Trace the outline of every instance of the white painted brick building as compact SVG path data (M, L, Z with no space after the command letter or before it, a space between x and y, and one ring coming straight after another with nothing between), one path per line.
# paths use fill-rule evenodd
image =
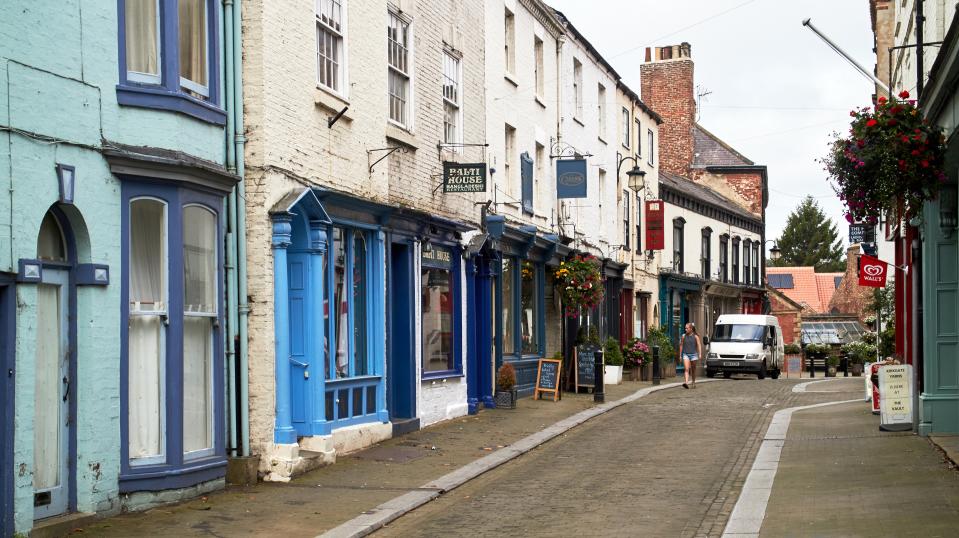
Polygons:
M474 202L485 200L484 194L442 193L443 161L485 162L483 148L442 149L437 145L448 138L444 132L444 68L454 76L457 93L448 101L458 105L451 137L455 142L484 143L485 132L483 8L479 0L450 3L404 1L283 1L252 0L244 6L244 102L247 125L247 189L250 316L250 434L255 453L261 454L261 472L281 481L290 474L391 435L390 425L379 420L334 429L331 435L300 436L298 444L276 442L277 392L274 261L270 240L276 241L269 209L290 192L303 187L315 188L323 200L360 200L381 211L363 233L374 243L390 242L393 214L408 213L461 223L478 222L479 214ZM414 352L416 410L421 426L466 413L465 375L420 383L420 332L417 324ZM409 240L415 286L420 286L420 243L433 229L429 226ZM381 354L387 337L382 327L374 327L369 342L371 353ZM405 107L390 99L390 76L403 81ZM340 396L356 392L339 392L325 407L342 405ZM368 399L366 395L349 405L352 414ZM376 375L389 377L385 364L374 367ZM313 313L328 323L330 308ZM386 28L392 28L398 42L388 42ZM415 301L414 317L420 324L420 301ZM381 296L373 294L374 307L382 309ZM385 255L373 245L373 261ZM323 376L323 369L314 367L313 376ZM465 374L465 362L460 362L460 374ZM465 312L462 296L457 305Z

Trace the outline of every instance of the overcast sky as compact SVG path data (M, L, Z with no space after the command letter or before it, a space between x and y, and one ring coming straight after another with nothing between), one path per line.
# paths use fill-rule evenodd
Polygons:
M874 86L800 23L807 18L870 71L874 64L868 0L591 0L546 0L565 14L616 69L628 86L640 93L640 68L647 47L691 43L696 87L710 94L702 98L698 122L752 160L768 167L770 199L767 211L767 239L780 236L787 217L806 194L813 195L836 224L844 242L848 231L840 203L834 194L818 159L824 156L832 132L846 130L850 120L848 111L855 107L868 105Z

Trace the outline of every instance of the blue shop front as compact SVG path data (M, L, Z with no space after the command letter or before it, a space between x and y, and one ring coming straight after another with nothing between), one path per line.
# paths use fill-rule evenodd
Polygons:
M459 237L467 226L417 211L389 206L320 188L300 188L289 193L269 211L273 222L276 407L275 446L298 446L328 456L358 448L435 421L466 413L465 348L465 271ZM431 398L450 400L438 403Z

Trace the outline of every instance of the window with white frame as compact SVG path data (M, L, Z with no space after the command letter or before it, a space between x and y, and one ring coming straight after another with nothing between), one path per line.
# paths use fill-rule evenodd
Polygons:
M345 27L343 23L345 10L343 0L316 0L317 65L317 83L322 87L338 93L344 91L343 78L344 38Z
M390 9L388 28L388 67L389 119L405 127L409 127L411 87L410 40L410 21L397 13Z
M443 55L443 91L444 113L444 142L448 144L461 143L461 98L461 70L460 59L447 50Z
M601 139L606 137L606 118L605 114L606 106L606 89L602 84L598 84L597 91L597 98L598 102L597 104L598 122L597 126L598 130L598 134Z
M544 94L544 73L543 40L538 37L534 36L534 74L536 95L541 98Z
M622 122L623 130L622 134L623 138L622 143L623 147L629 150L630 146L630 136L631 132L630 115L630 110L623 106L622 111Z
M642 155L642 132L641 121L639 117L635 118L636 136L636 140L635 138L636 146L636 153L635 155L638 161Z
M536 141L534 157L535 158L534 191L538 193L539 191L540 181L545 180L546 168L545 146ZM536 196L537 200L542 199L544 197Z
M647 158L648 160L648 164L653 165L654 163L654 134L652 130L653 129L649 129L647 134L648 142L648 153Z
M575 57L573 60L573 87L574 103L575 107L574 112L575 117L582 118L583 108L582 79L582 64Z
M511 74L515 72L515 18L513 13L508 9L505 10L504 31L504 37L505 67L507 72Z
M624 250L628 251L631 250L631 209L630 205L631 195L628 190L623 190L622 194L623 206L623 228L624 232L622 245Z

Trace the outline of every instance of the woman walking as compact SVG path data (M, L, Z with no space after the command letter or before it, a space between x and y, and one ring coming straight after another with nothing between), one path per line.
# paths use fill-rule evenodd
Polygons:
M688 390L690 382L695 389L696 373L696 362L701 355L702 347L701 339L697 332L694 324L690 322L685 325L685 331L681 338L680 344L678 347L679 355L677 358L682 360L684 367L684 380L683 387Z

